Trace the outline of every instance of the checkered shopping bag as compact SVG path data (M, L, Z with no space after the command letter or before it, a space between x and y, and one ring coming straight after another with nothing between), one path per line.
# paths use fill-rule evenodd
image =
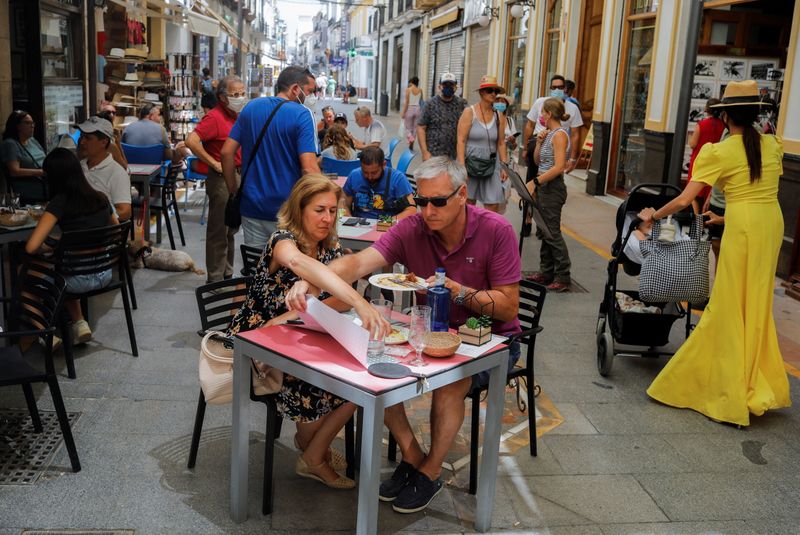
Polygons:
M654 221L650 239L640 242L641 251L644 258L639 278L639 297L646 302L663 302L688 301L693 304L702 302L709 297L709 260L710 242L702 239L702 216L693 216L688 240L664 242L658 240L661 229L661 221Z

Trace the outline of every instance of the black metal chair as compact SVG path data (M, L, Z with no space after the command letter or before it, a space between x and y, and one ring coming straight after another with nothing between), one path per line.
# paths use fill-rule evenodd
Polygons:
M226 329L235 313L239 308L247 293L247 287L252 281L252 277L242 277L210 283L197 288L196 295L201 323L201 329L198 334L203 336L209 331ZM267 409L262 504L262 512L265 516L273 511L273 476L274 440L280 437L282 421L277 409L275 394L259 396L255 395L251 382L250 391L250 400L264 403ZM199 396L187 467L191 469L195 466L206 406L205 398L201 388ZM354 422L352 417L346 427L346 457L348 462L347 475L352 478L354 473Z
M535 397L540 389L534 382L534 359L536 335L543 330L539 323L547 291L546 286L527 280L520 280L520 302L518 316L522 332L511 338L526 346L525 361L520 360L516 366L508 372L506 384L514 384L516 389L517 405L521 412L528 411L528 418L531 456L537 456L537 446L535 404ZM466 395L471 401L470 471L469 494L475 494L477 487L477 468L479 443L480 407L481 396L488 389L487 385L480 388L474 388ZM396 441L390 432L388 455L389 461L396 461ZM524 382L526 386L527 400L521 400L520 381Z
M174 163L169 166L166 176L161 180L157 182L151 182L151 186L160 189L160 195L154 199L144 199L140 195L132 201L134 207L141 208L144 202L150 202L150 210L157 215L157 227L156 242L161 244L161 221L163 216L170 242L171 249L175 250L176 248L169 211L173 210L182 246L186 245L184 234L182 227L176 193L177 189L176 182L179 174L182 170L182 163ZM149 224L149 222L144 222L144 224Z
M254 276L258 262L263 252L263 248L262 248L241 244L240 247L243 263L243 267L240 272L242 276Z
M51 394L73 471L79 472L81 467L54 367L52 351L53 337L56 330L56 323L63 301L66 283L63 276L50 269L35 263L27 263L22 266L12 299L2 298L3 302L11 302L8 329L0 332L0 338L11 341L18 344L21 337L39 337L45 341L45 370L41 371L31 366L24 357L19 345L13 345L0 348L0 386L22 385L27 405L36 433L42 432L41 420L31 384L37 382L46 382Z
M97 274L117 267L118 278L114 279L105 287L78 294L66 293L65 300L78 299L85 304L88 298L105 293L121 290L132 354L138 357L138 352L128 291L127 246L127 237L131 222L126 221L120 224L84 230L64 232L58 242L54 258L55 269L64 276ZM69 377L75 379L74 358L70 332L66 316L62 314L61 329Z

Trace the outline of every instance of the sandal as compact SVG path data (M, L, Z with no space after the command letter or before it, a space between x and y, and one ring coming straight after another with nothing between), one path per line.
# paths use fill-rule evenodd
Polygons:
M345 455L335 448L329 448L328 453L328 463L330 464L331 468L337 471L347 469L347 463ZM302 452L305 451L300 445L296 433L293 438L294 445L297 450Z
M308 465L301 455L297 460L295 470L296 474L302 477L316 480L330 488L344 490L349 490L355 488L356 484L354 480L341 475L337 473L338 478L333 481L327 481L317 473L326 463L325 461L317 465L312 466Z

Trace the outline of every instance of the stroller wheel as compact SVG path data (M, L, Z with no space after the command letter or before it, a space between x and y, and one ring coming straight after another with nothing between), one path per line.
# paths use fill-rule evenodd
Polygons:
M602 323L603 330L597 336L597 368L601 376L606 377L610 374L613 365L614 355L614 351L613 340L610 334L605 327L605 321L603 318ZM598 322L598 330L600 327L600 322Z

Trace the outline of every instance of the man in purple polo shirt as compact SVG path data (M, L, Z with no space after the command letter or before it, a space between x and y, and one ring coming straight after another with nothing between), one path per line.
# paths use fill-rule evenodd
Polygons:
M432 280L436 267L444 267L447 275L446 284L453 298L450 317L454 327L463 322L467 315L481 312L481 306L494 302L494 333L507 335L520 332L518 318L521 265L514 229L508 221L498 214L467 204L466 168L445 156L428 159L415 171L418 193L414 199L419 211L395 225L371 247L353 255L345 255L328 266L349 283L398 261L417 275ZM464 399L474 382L489 382L487 374L462 380L434 391L430 421L435 423L430 450L426 455L414 436L402 404L386 408L384 420L400 447L403 459L390 479L380 483L380 500L393 502L393 509L404 514L423 510L441 490L441 465L464 420L465 408ZM301 281L287 294L287 305L293 309L305 308L305 295L311 287ZM519 344L510 345L510 366L519 358Z

